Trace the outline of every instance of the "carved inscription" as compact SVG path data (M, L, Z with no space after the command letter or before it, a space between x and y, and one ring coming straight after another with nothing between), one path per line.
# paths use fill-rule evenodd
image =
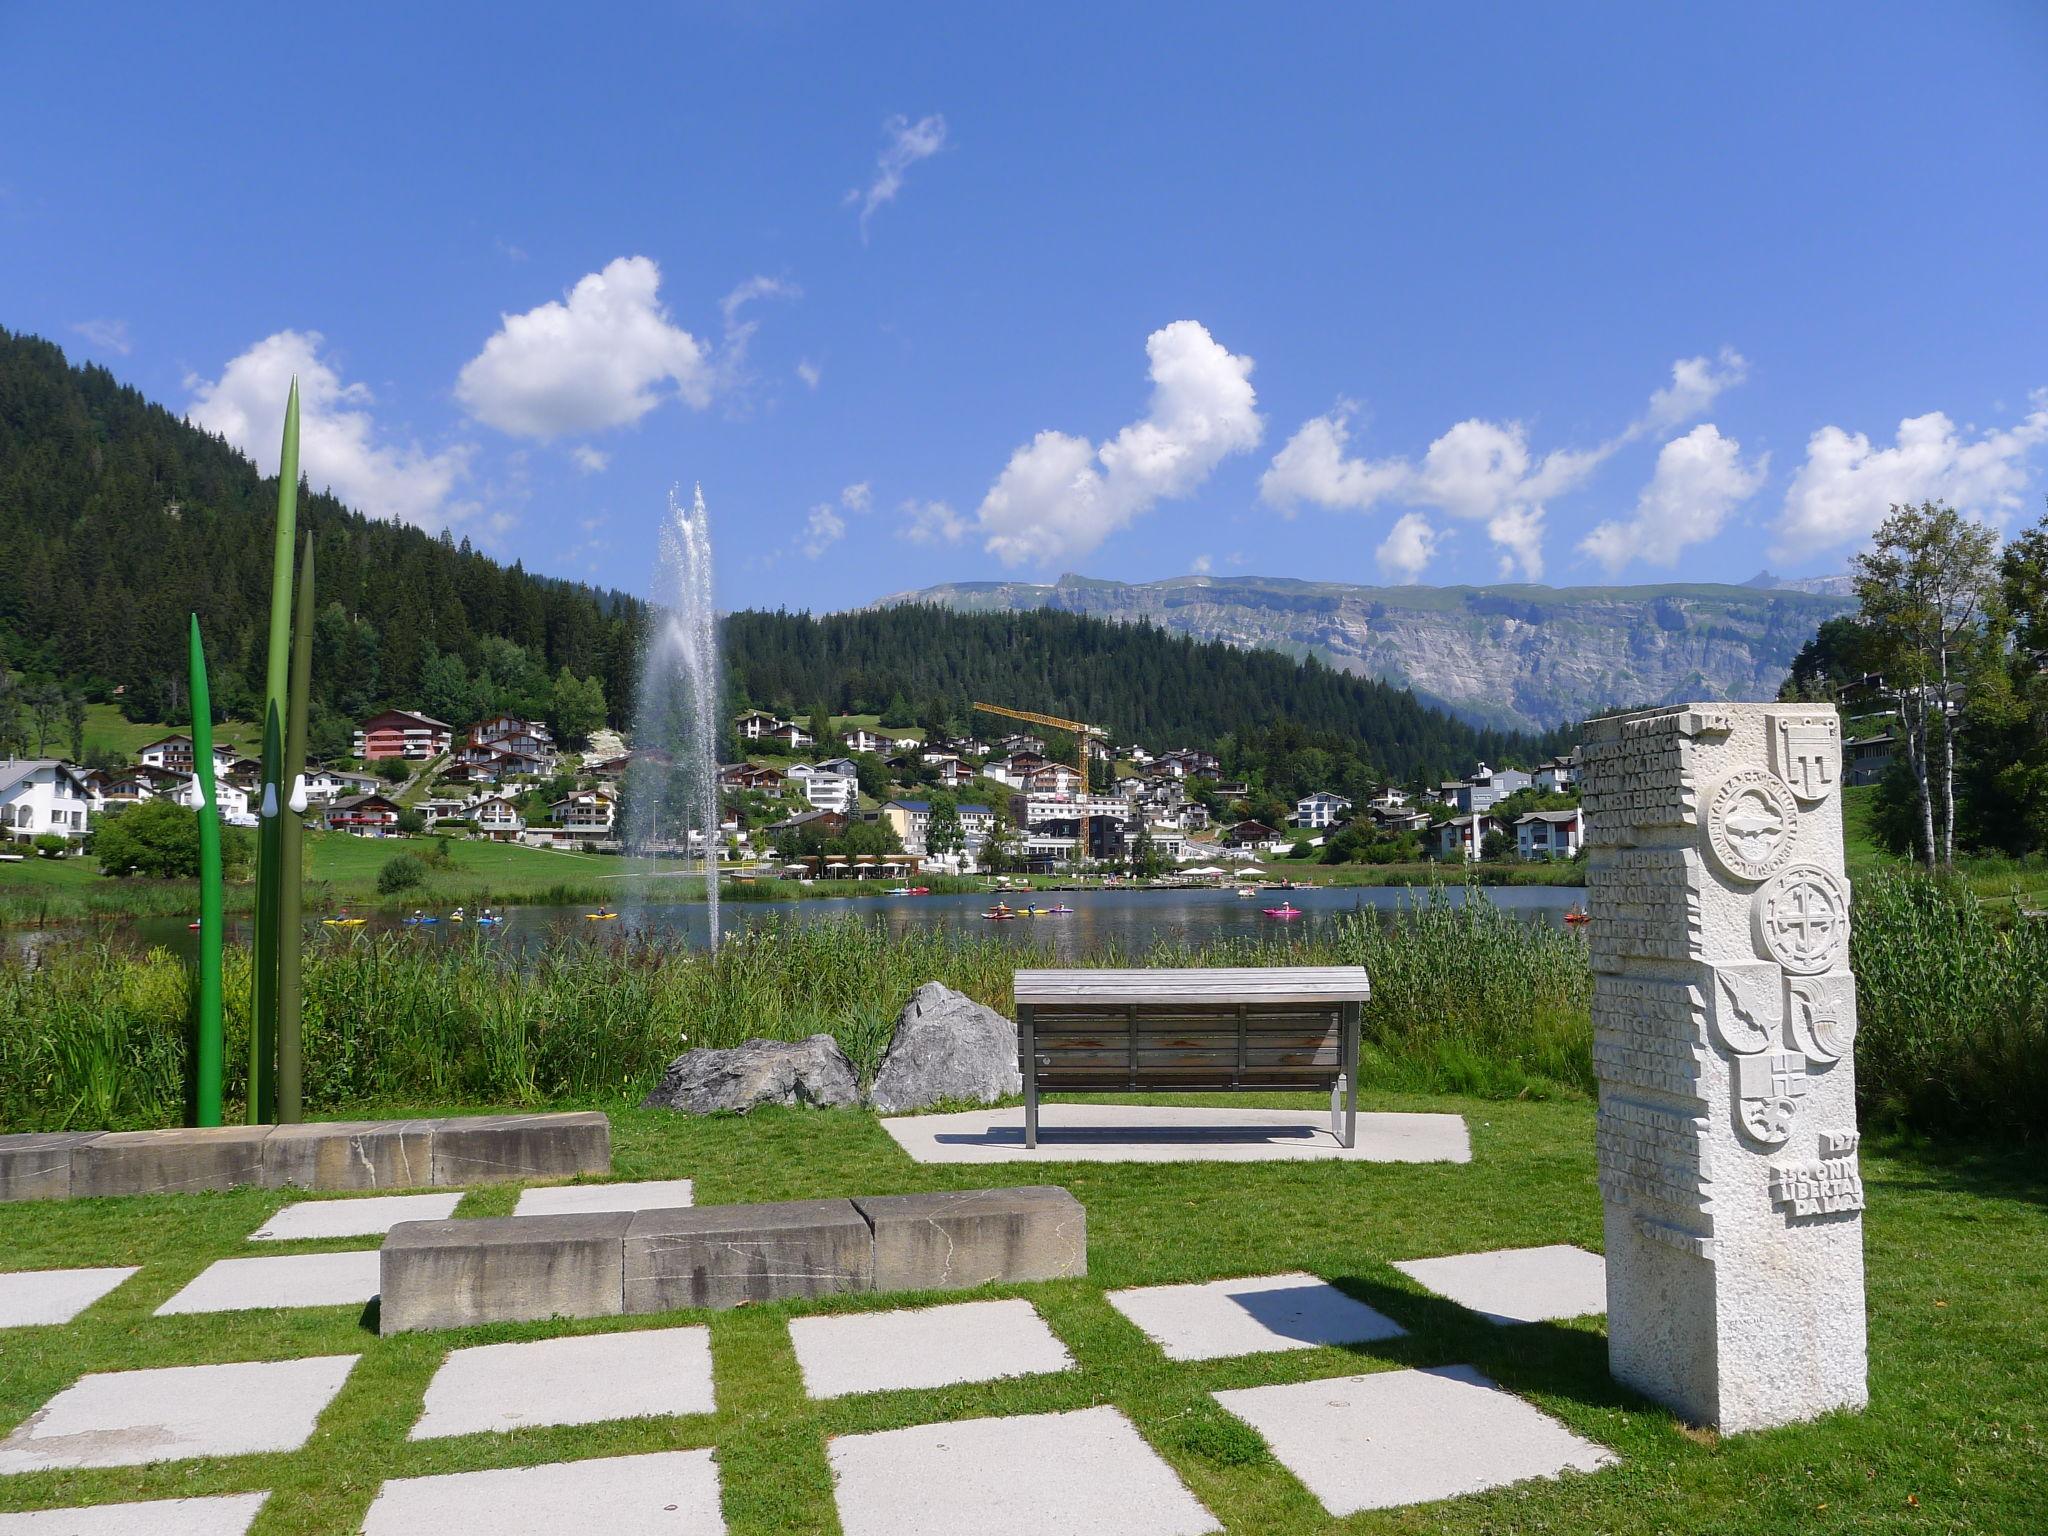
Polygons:
M1700 1234L1679 1226L1647 1217L1638 1217L1638 1229L1644 1237L1711 1263L1717 1259L1718 1242L1713 1236Z
M1604 1082L1694 1100L1702 1100L1701 1077L1704 1061L1701 999L1696 989L1684 983L1595 974L1593 1003L1594 1039L1593 1054L1597 1074Z
M1800 818L1791 788L1766 769L1750 769L1734 774L1717 786L1710 800L1708 819L1708 846L1720 868L1739 881L1762 881L1781 868L1790 857Z
M1856 1154L1860 1136L1856 1131L1819 1133L1819 1159L1770 1166L1770 1191L1772 1202L1794 1218L1865 1209L1865 1201Z
M1689 857L1683 850L1621 849L1599 856L1586 871L1588 899L1597 920L1588 931L1591 959L1596 968L1629 959L1686 960L1693 954L1701 933L1700 894L1694 885Z
M1611 722L1615 738L1591 740L1582 747L1582 803L1588 823L1608 833L1641 827L1695 825L1698 809L1689 789L1686 762L1687 725L1697 723L1683 714L1665 714L1642 719Z
M1701 1122L1689 1114L1621 1096L1604 1096L1595 1132L1603 1197L1625 1203L1643 1199L1705 1216L1709 1175L1706 1143Z

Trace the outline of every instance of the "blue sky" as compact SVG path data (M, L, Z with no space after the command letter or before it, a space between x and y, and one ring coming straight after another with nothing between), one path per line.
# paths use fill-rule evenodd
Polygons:
M1378 582L1731 580L1840 570L1891 500L1939 496L2011 525L2036 519L2048 481L2048 8L2037 4L1499 7L896 6L357 7L334 13L0 4L0 325L47 335L273 462L284 378L307 381L307 472L368 511L450 529L533 568L643 591L667 486L701 481L713 516L722 604L830 608L945 579L1258 574Z

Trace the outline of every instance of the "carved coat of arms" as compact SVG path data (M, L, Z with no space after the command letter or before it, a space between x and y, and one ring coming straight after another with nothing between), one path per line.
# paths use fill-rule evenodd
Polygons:
M1839 721L1832 712L1807 715L1781 715L1774 718L1768 740L1774 769L1801 802L1819 802L1837 787L1841 754Z
M1707 843L1718 865L1735 879L1752 882L1766 879L1790 859L1800 816L1792 792L1777 775L1763 768L1735 773L1716 787L1707 807Z

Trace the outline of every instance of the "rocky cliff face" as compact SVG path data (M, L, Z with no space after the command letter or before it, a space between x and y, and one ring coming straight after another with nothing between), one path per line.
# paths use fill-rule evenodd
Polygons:
M1853 609L1853 601L1832 594L1726 585L1559 588L1525 585L1486 587L1370 587L1269 578L1189 577L1133 584L1067 576L1050 585L1006 582L948 584L884 598L881 603L929 602L971 612L1050 607L1116 619L1143 620L1199 637L1317 657L1342 670L1389 680L1480 724L1542 729L1605 710L1695 698L1766 699L1774 697L1796 653L1825 618Z

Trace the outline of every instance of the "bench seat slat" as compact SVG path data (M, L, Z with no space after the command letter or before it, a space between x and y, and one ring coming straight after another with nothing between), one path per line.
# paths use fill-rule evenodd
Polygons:
M1315 1003L1338 1004L1367 1001L1371 990L1363 967L1219 968L1175 970L1020 970L1015 973L1013 997L1018 1004L1053 1008L1060 1004Z

